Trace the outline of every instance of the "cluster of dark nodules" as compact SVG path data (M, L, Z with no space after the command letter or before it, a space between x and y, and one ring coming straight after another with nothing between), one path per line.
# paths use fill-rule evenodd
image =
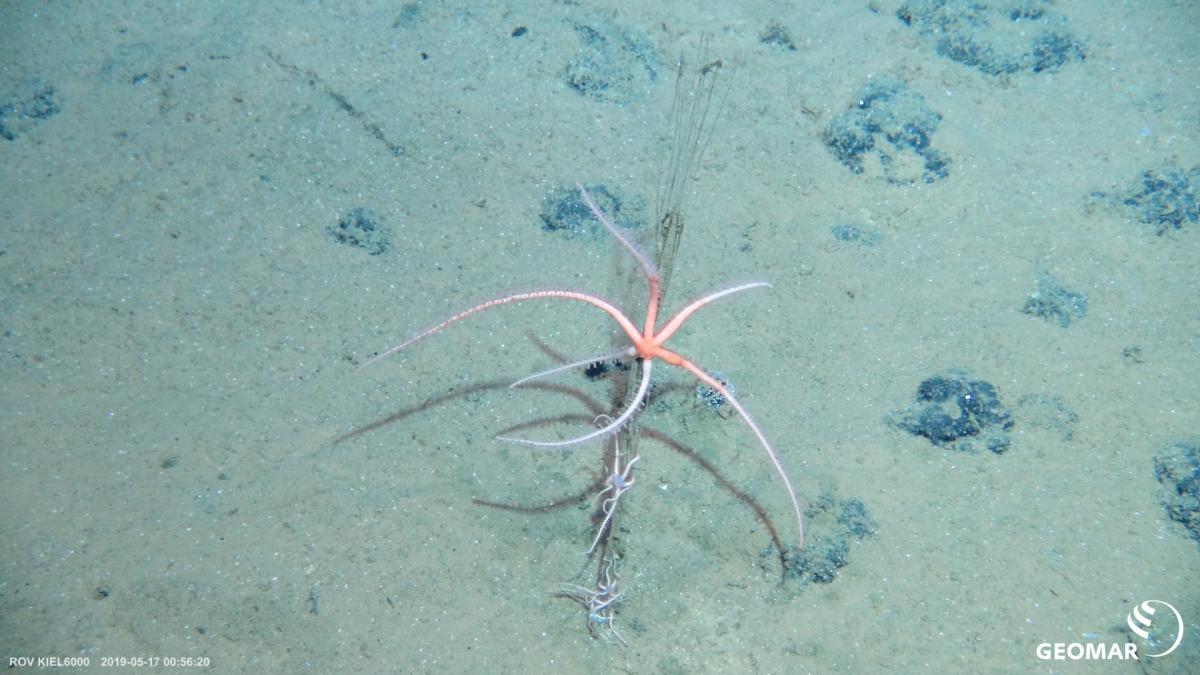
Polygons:
M1048 273L1043 273L1037 281L1037 290L1028 298L1021 311L1048 321L1055 320L1063 327L1067 327L1075 320L1082 318L1087 313L1087 295L1064 289L1056 278Z
M387 231L376 214L368 209L362 208L356 208L345 215L336 225L328 227L327 230L335 242L364 250L371 255L379 255L385 252L390 246L390 240Z
M1081 44L1073 35L1065 19L1055 13L1053 4L1048 0L1004 0L984 4L973 0L910 0L897 11L897 17L906 25L915 29L934 46L939 55L991 75L1014 74L1022 71L1053 72L1069 62L1086 59Z
M1180 523L1189 531L1190 535L1200 543L1200 443L1178 443L1170 455L1154 458L1155 476L1163 488L1162 502L1172 520Z
M961 371L954 370L925 380L918 387L914 405L893 415L893 424L915 436L925 437L935 446L970 452L977 451L979 444L994 454L1001 454L1008 450L1011 441L1007 433L1015 425L1010 412L1001 405L995 387L988 382L970 377Z
M877 153L890 183L912 182L909 178L888 170L903 153L914 153L923 164L922 181L929 183L948 176L949 158L931 147L931 138L943 116L927 108L921 95L908 90L903 83L885 77L865 86L854 105L830 122L825 131L825 140L840 162L857 174L863 173L862 159L869 153Z
M564 67L561 76L567 86L582 95L600 102L624 104L643 96L657 79L657 71L660 66L657 52L647 36L636 28L614 25L596 17L590 22L575 22L573 26L581 42L576 58Z
M584 370L584 374L589 380L596 381L601 379L610 372L617 371L630 371L630 365L624 361L616 358L611 360L599 360L588 365Z
M700 403L708 407L715 412L720 412L721 407L729 403L720 392L713 388L702 384L697 387L697 398ZM711 375L732 395L736 395L736 390L734 386L721 371L713 371Z
M1182 229L1184 223L1196 223L1200 218L1200 203L1196 198L1196 192L1200 187L1200 164L1187 171L1170 164L1157 169L1145 171L1126 192L1121 203L1136 212L1140 221L1156 228L1156 234L1161 236L1170 231Z
M814 508L806 510L807 529L809 534L803 548L786 550L784 557L784 573L786 578L797 579L806 584L814 583L829 584L836 578L838 570L846 565L851 543L862 539L875 532L877 525L859 499L842 499L826 494L819 498ZM769 547L764 553L764 557L771 554Z
M596 217L584 201L577 187L570 185L551 188L544 197L540 217L543 229L549 232L561 232L571 236L587 233L600 238L606 237ZM645 206L639 198L625 198L615 189L611 190L603 184L584 185L588 193L602 211L616 224L625 229L635 229L644 225Z
M19 84L0 100L0 139L13 140L27 132L39 122L61 111L56 99L56 93L53 87L39 79L27 79Z

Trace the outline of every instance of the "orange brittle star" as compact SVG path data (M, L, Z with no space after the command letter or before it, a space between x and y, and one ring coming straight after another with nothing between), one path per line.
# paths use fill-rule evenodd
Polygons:
M582 185L577 184L584 201L597 219L610 234L633 255L649 285L649 293L643 327L640 332L632 321L616 307L600 297L579 291L552 289L515 293L493 299L458 313L423 331L412 338L375 356L360 366L356 372L441 330L476 313L508 303L549 298L560 298L579 301L592 305L610 314L634 344L611 357L641 359L642 375L636 395L630 405L606 426L580 437L563 441L539 441L499 437L503 440L535 447L558 448L572 446L601 438L618 431L630 421L645 399L650 386L653 358L687 370L698 380L718 392L733 407L755 435L781 477L794 508L799 530L799 545L803 546L803 517L794 489L778 457L759 427L727 388L719 381L687 359L663 346L693 313L711 302L744 290L771 286L763 281L745 283L711 292L685 305L659 329L655 331L660 299L661 276L656 267L632 241L595 203ZM512 386L573 367L583 366L598 360L594 358L553 369L521 380Z

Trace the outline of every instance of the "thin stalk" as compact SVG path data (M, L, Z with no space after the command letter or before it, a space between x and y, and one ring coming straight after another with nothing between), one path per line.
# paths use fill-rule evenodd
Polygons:
M683 210L690 185L728 95L727 87L719 101L714 101L715 86L722 63L707 60L708 39L703 37L698 53L702 66L691 73L682 55L677 65L676 91L670 114L669 138L671 146L657 191L656 208L657 239L655 253L655 262L661 276L661 282L658 289L660 306L667 293L684 227ZM642 425L640 414L622 429L616 442L632 456L637 456ZM621 409L626 409L636 400L645 365L639 360L633 361Z

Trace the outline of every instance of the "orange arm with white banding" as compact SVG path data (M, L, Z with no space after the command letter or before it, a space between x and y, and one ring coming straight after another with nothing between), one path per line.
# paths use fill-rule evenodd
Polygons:
M700 308L718 299L741 291L759 287L771 287L769 282L750 282L710 293L688 304L673 316L654 337L652 345L659 347L674 334L689 316Z
M738 413L756 436L760 443L767 453L782 479L795 510L799 531L799 547L803 549L804 539L803 518L801 509L790 480L779 459L763 433L754 421L724 385L687 359L681 358L681 366L689 371L700 381L717 391Z
M622 312L608 302L594 296L575 291L563 290L541 290L510 295L488 301L452 316L422 332L405 342L391 348L360 365L355 372L361 372L364 368L433 334L452 324L484 310L513 302L546 298L562 298L585 302L601 309L613 317L632 340L641 341L641 336L636 327Z

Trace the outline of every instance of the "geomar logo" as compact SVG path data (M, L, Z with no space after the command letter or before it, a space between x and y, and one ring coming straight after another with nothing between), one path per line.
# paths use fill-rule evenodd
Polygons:
M1143 639L1149 641L1149 634L1148 630L1151 626L1153 620L1149 617L1154 615L1156 610L1152 605L1158 604L1170 609L1177 621L1177 628L1175 642L1166 650L1157 654L1148 654L1144 655L1153 658L1160 657L1169 654L1177 648L1183 638L1184 626L1180 613L1170 604L1159 600L1148 600L1135 607L1127 617L1127 622L1131 630Z

